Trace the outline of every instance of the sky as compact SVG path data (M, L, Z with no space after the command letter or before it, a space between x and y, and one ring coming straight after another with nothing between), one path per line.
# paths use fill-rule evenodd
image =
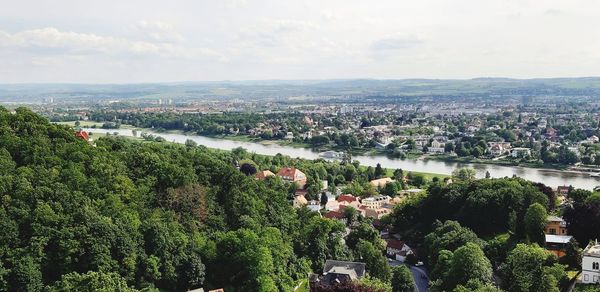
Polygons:
M99 1L77 0L0 0L0 83L122 83L231 80L374 78L381 79L425 78L458 79L481 77L504 77L523 78L600 76L600 1L592 0L344 0L189 0L156 1L152 0L105 0Z

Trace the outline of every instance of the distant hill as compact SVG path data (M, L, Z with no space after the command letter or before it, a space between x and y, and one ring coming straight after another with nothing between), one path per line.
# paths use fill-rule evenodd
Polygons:
M600 96L600 77L524 79L496 78L478 78L465 80L451 79L411 79L393 80L361 79L317 80L274 80L160 83L124 84L0 84L0 101L38 102L45 98L52 97L56 100L80 100L84 101L95 100L169 98L188 99L205 98L251 98L280 98L294 96L461 96L475 96L479 97L504 96Z

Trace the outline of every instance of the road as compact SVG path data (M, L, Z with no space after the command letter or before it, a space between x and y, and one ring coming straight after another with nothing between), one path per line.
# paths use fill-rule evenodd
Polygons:
M428 287L429 281L425 267L419 267L407 265L412 273L415 284L414 291L417 292L428 292ZM394 266L405 265L402 262L394 260L388 259L389 266Z
M420 267L413 266L409 266L410 269L412 274L413 274L413 278L415 282L415 292L424 292L428 291L428 286L429 280L426 272L424 268Z

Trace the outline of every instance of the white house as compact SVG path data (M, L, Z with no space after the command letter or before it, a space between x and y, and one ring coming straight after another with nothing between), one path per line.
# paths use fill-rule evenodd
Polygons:
M431 153L444 153L445 147L445 143L435 140L434 140L431 147L428 147L428 152Z
M389 203L391 199L389 196L385 195L377 195L379 196L370 197L362 199L361 203L367 207L367 208L374 209L381 208L384 204L388 204Z
M511 154L511 156L515 158L520 157L527 157L531 155L531 149L527 148L523 148L517 147L519 148L513 148Z
M597 241L592 242L585 248L583 252L582 265L582 274L581 279L583 284L600 283L600 246Z

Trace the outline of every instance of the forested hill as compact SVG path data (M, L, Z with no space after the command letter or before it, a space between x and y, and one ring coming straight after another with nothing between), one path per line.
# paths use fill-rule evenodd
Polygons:
M103 288L107 291L135 289L181 291L192 288L226 287L233 291L288 291L313 268L318 268L326 258L342 258L345 251L335 237L343 227L336 222L295 211L287 200L287 191L283 183L276 179L259 182L240 173L231 163L231 153L217 152L201 147L188 147L170 144L132 142L126 139L104 138L96 140L96 147L74 137L72 129L54 124L26 109L20 108L13 114L0 106L0 291L83 291ZM321 237L325 241L319 250L302 244L309 241L318 243Z

